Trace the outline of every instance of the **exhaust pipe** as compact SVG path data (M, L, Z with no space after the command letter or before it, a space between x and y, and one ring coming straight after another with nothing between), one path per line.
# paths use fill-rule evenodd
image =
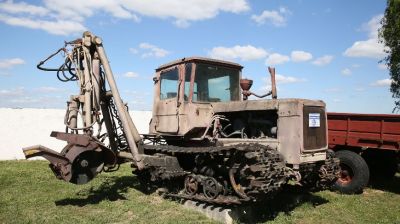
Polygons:
M276 83L275 72L275 68L273 67L268 67L268 70L271 76L271 92L270 92L272 96L273 99L277 99L277 94Z
M240 86L242 90L243 100L247 100L249 96L253 95L254 96L259 98L263 98L267 96L272 95L272 99L277 99L277 93L275 75L275 68L271 67L268 67L268 70L271 76L271 91L270 91L266 94L262 95L258 95L250 91L250 89L253 83L253 80L245 79L240 79Z

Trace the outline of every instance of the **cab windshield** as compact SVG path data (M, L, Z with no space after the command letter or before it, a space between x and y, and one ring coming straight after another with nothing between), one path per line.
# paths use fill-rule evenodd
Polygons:
M193 89L193 93L192 102L218 102L239 101L239 70L220 66L205 64L197 64L196 69Z

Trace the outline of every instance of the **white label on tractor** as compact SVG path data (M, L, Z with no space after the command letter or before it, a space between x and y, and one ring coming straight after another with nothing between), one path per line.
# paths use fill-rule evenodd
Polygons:
M320 114L318 113L309 113L309 127L320 127Z

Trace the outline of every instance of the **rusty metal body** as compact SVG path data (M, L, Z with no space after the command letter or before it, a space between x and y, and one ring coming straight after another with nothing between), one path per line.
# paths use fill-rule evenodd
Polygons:
M330 149L339 146L361 147L385 150L391 150L400 151L400 115L384 114L367 114L345 113L335 113L329 112L328 117L329 143Z
M67 146L59 153L41 146L24 148L25 157L42 156L50 161L50 166L58 178L77 184L86 183L103 170L111 171L117 168L120 163L131 162L135 172L145 186L157 186L166 189L165 195L214 203L235 204L269 198L290 181L310 187L323 188L328 186L336 179L338 172L338 161L327 152L327 122L324 102L302 99L277 99L275 80L275 69L269 68L271 74L273 87L269 93L262 96L250 92L252 81L241 79L242 66L235 63L213 59L196 57L186 58L163 65L156 69L154 80L154 93L153 114L148 134L140 136L120 96L100 38L95 36L89 32L85 32L82 39L67 43L72 46L72 51L58 50L66 52L66 61L59 69L49 69L41 67L50 57L38 65L39 69L59 72L68 80L78 81L80 88L80 95L71 96L65 119L67 129L66 133L53 133L52 136L68 142ZM272 96L272 100L247 100L251 95L258 97ZM64 71L68 71L71 77L67 78ZM95 135L94 125L99 126ZM107 132L101 131L104 125ZM81 120L83 127L78 125Z
M223 61L193 57L180 60L161 66L156 71L154 93L153 115L150 125L150 134L161 135L171 142L175 141L180 143L191 142L197 144L202 141L216 142L216 144L225 145L233 144L242 142L257 143L270 146L281 153L289 164L298 165L302 163L320 161L325 159L327 146L326 118L325 105L322 101L317 101L301 99L244 100L241 99L241 95L247 96L251 95L248 90L240 92L241 66L237 64ZM204 79L208 82L215 80L220 81L219 85L227 84L222 88L229 88L229 91L222 91L221 98L230 95L230 99L221 99L214 97L219 93L209 93L207 89L202 92L206 94L201 100L194 94L199 91L202 84L207 85L200 78ZM217 117L223 115L226 125L241 122L241 126L225 134L238 133L227 138L217 133L211 134L207 133L216 120L224 120ZM171 81L172 79L177 87L174 92L168 92L172 97L163 98L163 82ZM309 113L320 113L320 126L308 129ZM232 73L230 82L222 83L227 76L215 74L218 69L225 69ZM215 70L209 73L201 69L195 70L200 66L209 68L214 66ZM243 138L239 133L243 127L250 130L245 130L247 138ZM309 137L318 139L319 143L308 144ZM261 123L265 127L255 130L256 123ZM314 132L311 136L307 136L307 130ZM220 129L225 128L224 124L220 124ZM164 80L163 76L170 76ZM257 131L264 132L255 134ZM230 120L228 124L225 119Z

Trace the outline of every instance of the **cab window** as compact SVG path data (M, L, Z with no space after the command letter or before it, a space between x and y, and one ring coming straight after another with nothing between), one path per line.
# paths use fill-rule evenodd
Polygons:
M228 68L221 66L210 65L204 64L198 64L196 69L193 92L193 102L222 102L235 101L239 100L239 70Z
M178 74L178 70L179 69L175 68L174 69L166 71L167 72L162 72L160 76L160 100L175 98L177 97L177 85L179 77Z

